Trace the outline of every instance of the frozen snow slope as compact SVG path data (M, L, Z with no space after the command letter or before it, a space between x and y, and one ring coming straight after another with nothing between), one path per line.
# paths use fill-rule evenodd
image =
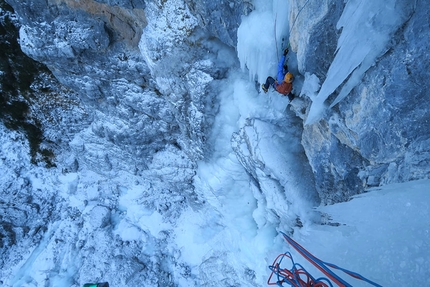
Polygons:
M430 282L430 213L430 180L422 180L399 184L394 184L380 188L375 188L364 194L354 197L351 201L328 206L320 207L316 209L330 218L329 222L339 224L339 226L332 226L328 225L320 226L314 225L308 228L304 228L294 235L295 239L316 256L325 261L330 262L347 269L357 272L383 286L428 286ZM370 286L364 283L347 276L343 277L354 286ZM296 261L306 264L299 255L295 255Z

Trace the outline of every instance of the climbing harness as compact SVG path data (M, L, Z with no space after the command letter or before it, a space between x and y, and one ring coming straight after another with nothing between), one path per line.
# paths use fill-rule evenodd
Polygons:
M328 277L315 278L301 265L294 262L292 255L288 252L279 255L274 262L269 268L272 272L267 282L268 285L274 285L281 286L285 283L291 286L298 287L333 287L332 282L341 287L351 287L353 286L345 281L333 272L330 268L339 270L356 279L362 280L373 286L382 287L382 286L368 279L357 273L348 270L327 262L322 261L313 255L283 232L281 232L287 242L307 260ZM281 268L282 261L286 258L290 259L292 265L292 269ZM275 274L277 282L271 282Z

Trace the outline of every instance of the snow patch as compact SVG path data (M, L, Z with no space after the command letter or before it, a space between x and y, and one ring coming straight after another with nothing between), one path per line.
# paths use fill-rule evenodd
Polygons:
M430 214L430 180L420 180L399 184L394 184L372 189L367 193L355 196L351 201L318 208L320 212L327 214L330 222L340 224L339 226L321 225L308 226L295 235L296 240L317 257L323 260L359 273L383 286L399 285L410 286L424 286L429 284L430 266L430 223L427 219ZM304 265L306 269L313 270L312 266L295 252L294 257L297 262ZM345 277L353 286L370 286L352 278ZM313 274L318 277L316 269Z
M144 186L135 186L130 188L120 196L119 201L119 208L123 215L115 229L115 234L119 235L124 240L142 240L142 232L147 232L155 237L159 237L161 231L171 229L170 225L164 222L161 214L155 211L145 208L143 204L139 203L143 197L142 193Z

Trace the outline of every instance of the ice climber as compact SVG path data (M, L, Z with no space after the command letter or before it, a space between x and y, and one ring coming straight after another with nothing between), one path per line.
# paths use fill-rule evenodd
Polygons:
M295 95L291 93L293 87L292 84L294 77L292 73L288 72L288 66L284 64L286 56L289 51L287 47L284 51L283 55L280 60L278 64L278 71L276 80L272 77L267 77L265 84L262 84L262 88L265 93L267 93L270 86L272 86L276 91L285 96L288 95L290 102L294 99Z

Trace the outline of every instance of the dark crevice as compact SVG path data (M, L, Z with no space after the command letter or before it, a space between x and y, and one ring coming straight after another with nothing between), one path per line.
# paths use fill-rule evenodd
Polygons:
M41 150L40 146L43 141L43 133L39 121L30 112L30 99L36 97L30 87L40 73L45 72L49 72L45 66L31 59L23 53L17 40L19 36L19 26L14 16L12 7L2 0L0 0L0 49L2 52L0 56L0 119L7 128L24 134L28 140L30 149L31 161L34 165L38 162L38 158L42 159L48 167L54 166L50 159L54 153L47 150Z

